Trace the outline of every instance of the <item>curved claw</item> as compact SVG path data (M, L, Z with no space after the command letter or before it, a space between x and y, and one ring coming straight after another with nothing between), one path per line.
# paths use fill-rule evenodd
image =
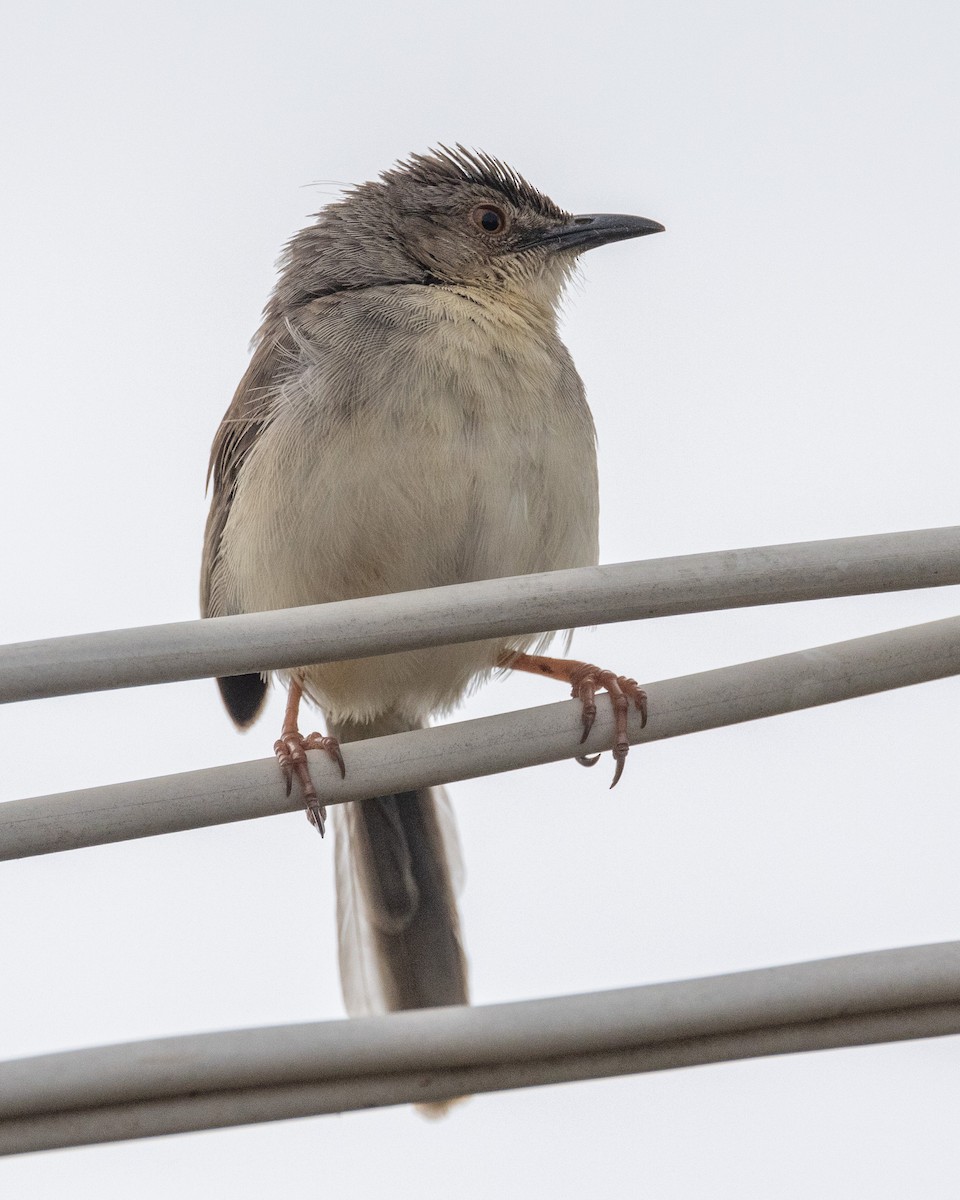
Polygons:
M325 833L325 823L326 809L316 800L311 800L306 803L306 811L308 820L318 831L322 838Z
M596 765L602 756L599 753L592 757L593 758L584 755L576 756L575 761L579 764L585 767L592 767Z
M614 776L609 789L615 788L621 777L630 747L628 743L624 742L618 742L613 751L613 755L616 764Z
M337 765L342 779L346 777L345 765L339 742L336 738L319 734L315 732L307 736L303 743L305 750L314 749L322 749L330 756Z
M641 728L645 728L647 724L648 712L648 702L647 693L637 685L636 681L632 680L626 681L632 685L636 709L641 713Z

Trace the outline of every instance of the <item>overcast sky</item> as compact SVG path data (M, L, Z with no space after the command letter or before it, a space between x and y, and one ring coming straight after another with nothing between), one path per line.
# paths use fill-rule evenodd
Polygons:
M955 3L649 3L375 4L253 0L245 3L33 3L4 14L0 294L4 371L2 640L9 641L195 617L208 445L246 362L281 244L345 183L365 180L410 151L457 140L505 158L568 210L633 212L664 222L667 234L590 253L565 308L564 329L599 428L603 562L952 524L958 522L960 190ZM468 865L464 920L478 1003L668 980L960 936L957 680L635 749L619 789L570 762L453 788ZM209 1196L219 1198L581 1196L956 1197L957 1038L477 1097L438 1126L403 1108L33 1156L0 1164L0 1191L11 1197ZM0 1059L153 1036L342 1016L336 973L330 849L295 815L8 864L0 872ZM280 730L280 694L251 733L236 734L210 681L15 705L2 711L4 800L263 757ZM958 589L651 621L577 633L575 654L649 681L957 613ZM491 684L462 707L468 717L562 699L545 680L520 678Z

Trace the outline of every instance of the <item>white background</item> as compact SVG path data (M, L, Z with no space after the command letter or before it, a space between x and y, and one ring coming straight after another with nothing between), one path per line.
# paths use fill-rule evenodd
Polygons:
M194 617L209 442L242 372L282 242L345 183L363 181L410 151L457 140L503 157L573 212L630 211L664 222L667 234L590 253L563 322L599 425L603 562L957 523L959 215L957 9L953 3L652 3L375 4L261 0L246 3L31 3L4 12L0 273L3 370L1 638L11 641ZM463 910L478 1003L686 977L960 936L956 680L634 750L619 789L569 763L454 788L469 871ZM960 1187L955 1151L960 1042L945 1039L479 1097L436 1126L405 1108L33 1156L0 1165L0 1190L7 1197L351 1196L955 1197ZM0 1058L176 1033L339 1016L329 850L297 815L8 864L0 870ZM11 706L2 712L4 799L265 756L279 728L280 697L244 739L234 732L209 681ZM959 605L956 589L670 619L578 633L573 652L648 681L952 614ZM541 679L493 682L461 710L473 716L563 698Z

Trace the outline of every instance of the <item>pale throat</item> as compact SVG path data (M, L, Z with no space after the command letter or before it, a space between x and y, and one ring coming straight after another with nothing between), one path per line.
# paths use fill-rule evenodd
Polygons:
M507 336L520 337L533 334L539 338L552 339L556 337L558 312L568 271L557 271L535 276L502 277L492 281L484 280L436 285L430 289L435 295L431 298L451 319L468 321L495 329Z

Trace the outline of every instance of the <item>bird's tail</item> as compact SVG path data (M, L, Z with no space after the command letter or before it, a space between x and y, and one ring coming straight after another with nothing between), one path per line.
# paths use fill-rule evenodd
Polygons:
M456 900L462 874L458 841L450 807L443 789L423 789L382 796L334 807L333 818L341 983L347 1012L355 1016L390 1011L468 1003L467 973ZM330 723L330 731L344 743L403 731L419 726L389 715L372 723Z

